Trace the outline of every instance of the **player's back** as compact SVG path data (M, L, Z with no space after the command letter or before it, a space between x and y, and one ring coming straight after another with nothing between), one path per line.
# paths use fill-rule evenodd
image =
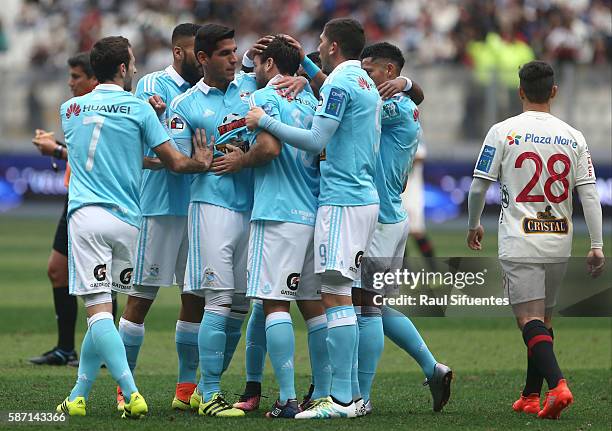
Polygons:
M159 129L150 130L144 123L148 109L150 115L156 116L151 107L128 92L115 85L101 84L89 94L71 99L61 106L60 111L72 172L71 182L69 190L69 214L80 207L88 205L99 205L108 208L119 218L135 226L139 226L140 211L139 204L139 194L144 150L142 141L151 137L146 135L157 133L156 144L163 143L163 134L159 134Z
M382 131L380 141L379 162L376 173L376 183L380 201L380 206L378 220L382 223L398 223L406 218L406 213L402 205L401 197L418 145L418 138L421 128L418 120L419 112L412 99L400 94L385 101L382 108Z
M314 225L319 191L319 181L318 162L314 155L290 146L282 142L282 147L280 155L265 165L254 170L254 204L252 214L252 220L273 220ZM305 129L310 129L318 100L309 91L302 91L294 97L290 96L285 90L273 88L272 81L267 86L255 92L251 97L251 103L262 107L267 114L279 120L285 124Z
M326 147L321 162L321 190L319 200L320 205L354 206L375 204L379 202L374 180L380 135L380 110L382 102L374 83L356 59L343 62L329 75L321 89L321 105L316 114L339 120L339 126Z
M529 258L566 257L570 255L572 227L572 189L579 185L595 182L594 170L584 137L580 132L554 116L545 112L528 111L492 126L486 139L475 172L475 176L491 179L499 178L502 197L502 210L500 218L500 257L519 258Z

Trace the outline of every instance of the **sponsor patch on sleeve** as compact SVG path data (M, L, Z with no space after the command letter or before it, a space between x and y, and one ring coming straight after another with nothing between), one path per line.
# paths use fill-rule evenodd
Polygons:
M273 106L271 103L267 103L263 105L262 108L267 115L272 115L273 111Z
M477 170L488 173L490 170L491 166L496 150L493 146L485 145L482 151L476 167L476 171Z
M330 91L329 96L327 102L325 106L325 113L334 116L339 117L343 104L346 100L346 95L345 91L341 89L336 87L332 87Z

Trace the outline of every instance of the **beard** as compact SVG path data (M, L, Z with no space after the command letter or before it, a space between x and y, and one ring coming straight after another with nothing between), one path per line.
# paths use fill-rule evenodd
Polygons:
M124 80L124 82L123 89L128 92L131 92L132 90L132 77L126 77Z
M186 81L192 86L196 84L203 76L202 69L200 65L189 62L184 59L181 64L181 74L182 78Z

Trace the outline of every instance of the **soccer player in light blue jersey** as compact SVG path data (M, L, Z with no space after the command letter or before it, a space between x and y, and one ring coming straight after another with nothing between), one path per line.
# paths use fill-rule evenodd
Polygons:
M251 217L251 231L249 245L249 276L247 296L262 300L265 317L265 338L268 352L280 389L280 396L266 417L275 418L292 418L299 412L294 382L294 334L290 311L290 303L296 300L308 327L311 364L316 388L321 393L315 397L326 397L329 393L330 376L326 340L327 335L325 310L321 302L320 283L314 272L314 253L313 244L315 220L318 205L319 177L317 155L300 150L281 142L268 132L258 129L250 137L251 145L248 152L235 151L214 161L212 171L221 173L234 172L254 166L254 205ZM251 105L262 107L268 115L294 127L310 128L318 101L310 91L302 91L294 95L286 89L277 89L274 84L284 76L293 76L300 65L300 52L282 36L275 36L268 45L254 60L256 80L259 88L251 97ZM236 405L245 410L253 410L247 399Z
M132 287L119 326L119 331L124 343L130 368L133 373L145 333L144 320L155 298L160 287L177 284L182 293L188 248L187 225L187 211L189 203L190 176L174 173L168 169L144 170L140 194L140 204L143 217L138 242ZM173 63L161 71L151 73L139 79L135 96L153 104L162 125L167 123L167 109L172 99L188 90L203 76L195 57L194 46L195 35L200 26L192 23L184 23L175 27L171 37ZM196 374L199 361L198 354L197 335L203 312L204 300L196 295L181 294L181 305L176 326L176 347L178 355L178 380L172 405L175 409L188 410L190 397L196 386ZM123 409L123 396L119 390L117 398L119 411ZM149 149L146 156L154 156L154 152Z
M77 382L69 396L57 407L57 411L72 415L86 415L86 399L103 362L119 386L125 398L123 417L136 419L148 412L147 404L137 389L127 361L125 347L112 319L111 290L124 292L130 289L136 243L140 224L139 190L142 174L144 151L151 148L164 165L177 172L202 172L208 169L212 161L212 151L201 138L199 131L194 142L193 158L188 158L173 147L167 133L149 104L130 94L132 79L136 71L134 57L128 40L122 37L109 37L99 40L94 46L90 55L92 67L99 84L90 94L73 98L61 105L60 111L72 172L69 193L68 219L69 241L69 286L71 294L83 297L88 317L88 329L83 340Z
M380 207L376 229L365 255L372 258L375 271L401 268L407 237L409 232L407 215L402 205L401 194L405 187L407 179L418 145L420 133L419 112L414 102L405 95L399 93L384 102L382 110L382 127L379 162L375 177L380 201ZM446 365L436 362L419 333L407 316L388 307L376 306L375 296L396 294L393 288L385 292L363 284L358 280L354 285L353 295L359 327L359 345L358 366L359 388L365 404L365 413L371 413L370 390L379 358L383 351L385 335L414 358L422 368L433 397L433 411L440 411L449 399L452 371ZM361 54L362 67L378 86L383 82L397 78L405 62L400 48L384 42L366 47Z
M376 225L379 200L374 179L380 139L381 99L375 85L361 66L359 56L365 44L364 31L360 23L352 19L341 18L328 21L320 37L319 52L324 71L331 72L321 88L319 105L310 130L306 130L286 125L268 115L260 108L253 108L246 118L250 128L261 127L289 145L313 153L320 153L321 183L315 229L315 272L321 275L322 299L326 309L328 334L327 343L332 371L330 397L321 399L307 410L294 416L299 419L319 418L356 417L355 397L360 395L353 388L352 381L357 381L357 360L358 336L357 321L351 298L352 283L360 277L361 259L370 241ZM309 76L314 76L320 71L311 63L304 67Z

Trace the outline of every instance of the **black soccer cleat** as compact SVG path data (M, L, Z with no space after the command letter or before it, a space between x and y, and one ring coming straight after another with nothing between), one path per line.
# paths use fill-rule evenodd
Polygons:
M453 376L452 370L447 366L438 362L435 366L433 375L431 379L427 379L423 384L428 386L432 395L433 407L433 412L439 412L447 403L451 394L451 384Z
M277 400L274 405L270 411L266 413L266 417L274 419L277 418L294 418L296 414L300 412L298 404L296 399L290 399L283 405Z
M71 366L78 367L78 360L77 356L76 351L69 352L65 352L56 347L51 350L46 352L39 356L35 357L29 358L29 362L38 365L52 365L63 366L67 365Z

